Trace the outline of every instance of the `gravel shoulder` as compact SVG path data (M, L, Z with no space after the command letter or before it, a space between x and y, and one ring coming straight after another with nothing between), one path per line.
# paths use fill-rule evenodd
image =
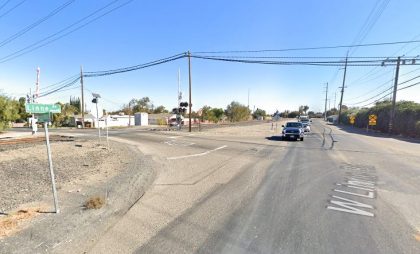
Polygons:
M109 150L104 146L99 146L96 141L83 137L70 142L56 142L51 144L53 164L56 177L59 203L61 213L57 214L51 213L54 209L45 143L15 145L11 148L3 149L0 153L0 234L4 225L11 225L9 220L15 219L12 230L7 231L0 235L0 253L37 253L41 252L62 253L69 250L73 253L82 253L85 248L119 219L144 193L155 177L155 164L151 157L143 155L135 146L111 141ZM99 209L86 209L83 204L92 197L98 197L104 200L104 206Z

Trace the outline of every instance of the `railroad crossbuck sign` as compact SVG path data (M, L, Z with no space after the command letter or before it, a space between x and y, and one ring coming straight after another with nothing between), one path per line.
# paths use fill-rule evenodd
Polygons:
M370 115L369 116L369 125L376 125L377 121L377 116L373 114L372 114Z
M349 120L350 124L354 124L355 122L355 116L351 115L350 117L349 115Z

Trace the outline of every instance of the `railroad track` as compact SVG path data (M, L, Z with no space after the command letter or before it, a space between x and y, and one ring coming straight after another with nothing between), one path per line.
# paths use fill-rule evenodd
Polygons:
M25 138L5 139L0 140L0 146L5 145L12 145L26 143L34 143L45 142L45 137L29 137ZM63 142L74 141L74 137L72 136L51 135L50 135L50 142Z

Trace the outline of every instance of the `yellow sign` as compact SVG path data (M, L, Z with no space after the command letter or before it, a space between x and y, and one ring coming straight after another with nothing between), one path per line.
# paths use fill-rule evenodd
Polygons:
M369 125L376 125L377 120L377 116L373 114L371 115L369 115Z
M349 120L350 124L354 124L355 122L355 116L351 115L349 118Z

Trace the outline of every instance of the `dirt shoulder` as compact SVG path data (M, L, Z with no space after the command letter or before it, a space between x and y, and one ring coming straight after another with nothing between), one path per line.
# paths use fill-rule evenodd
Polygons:
M153 160L143 154L134 146L116 142L110 142L109 150L104 146L99 146L96 140L84 138L77 138L73 142L55 142L51 144L53 164L56 176L59 204L61 213L57 214L51 213L54 209L45 143L16 145L11 149L3 149L0 156L0 253L19 253L60 252L66 249L71 249L76 253L81 253L85 247L103 232L131 207L144 193L155 177ZM86 209L85 205L86 201L93 198L97 198L103 202L99 209Z

